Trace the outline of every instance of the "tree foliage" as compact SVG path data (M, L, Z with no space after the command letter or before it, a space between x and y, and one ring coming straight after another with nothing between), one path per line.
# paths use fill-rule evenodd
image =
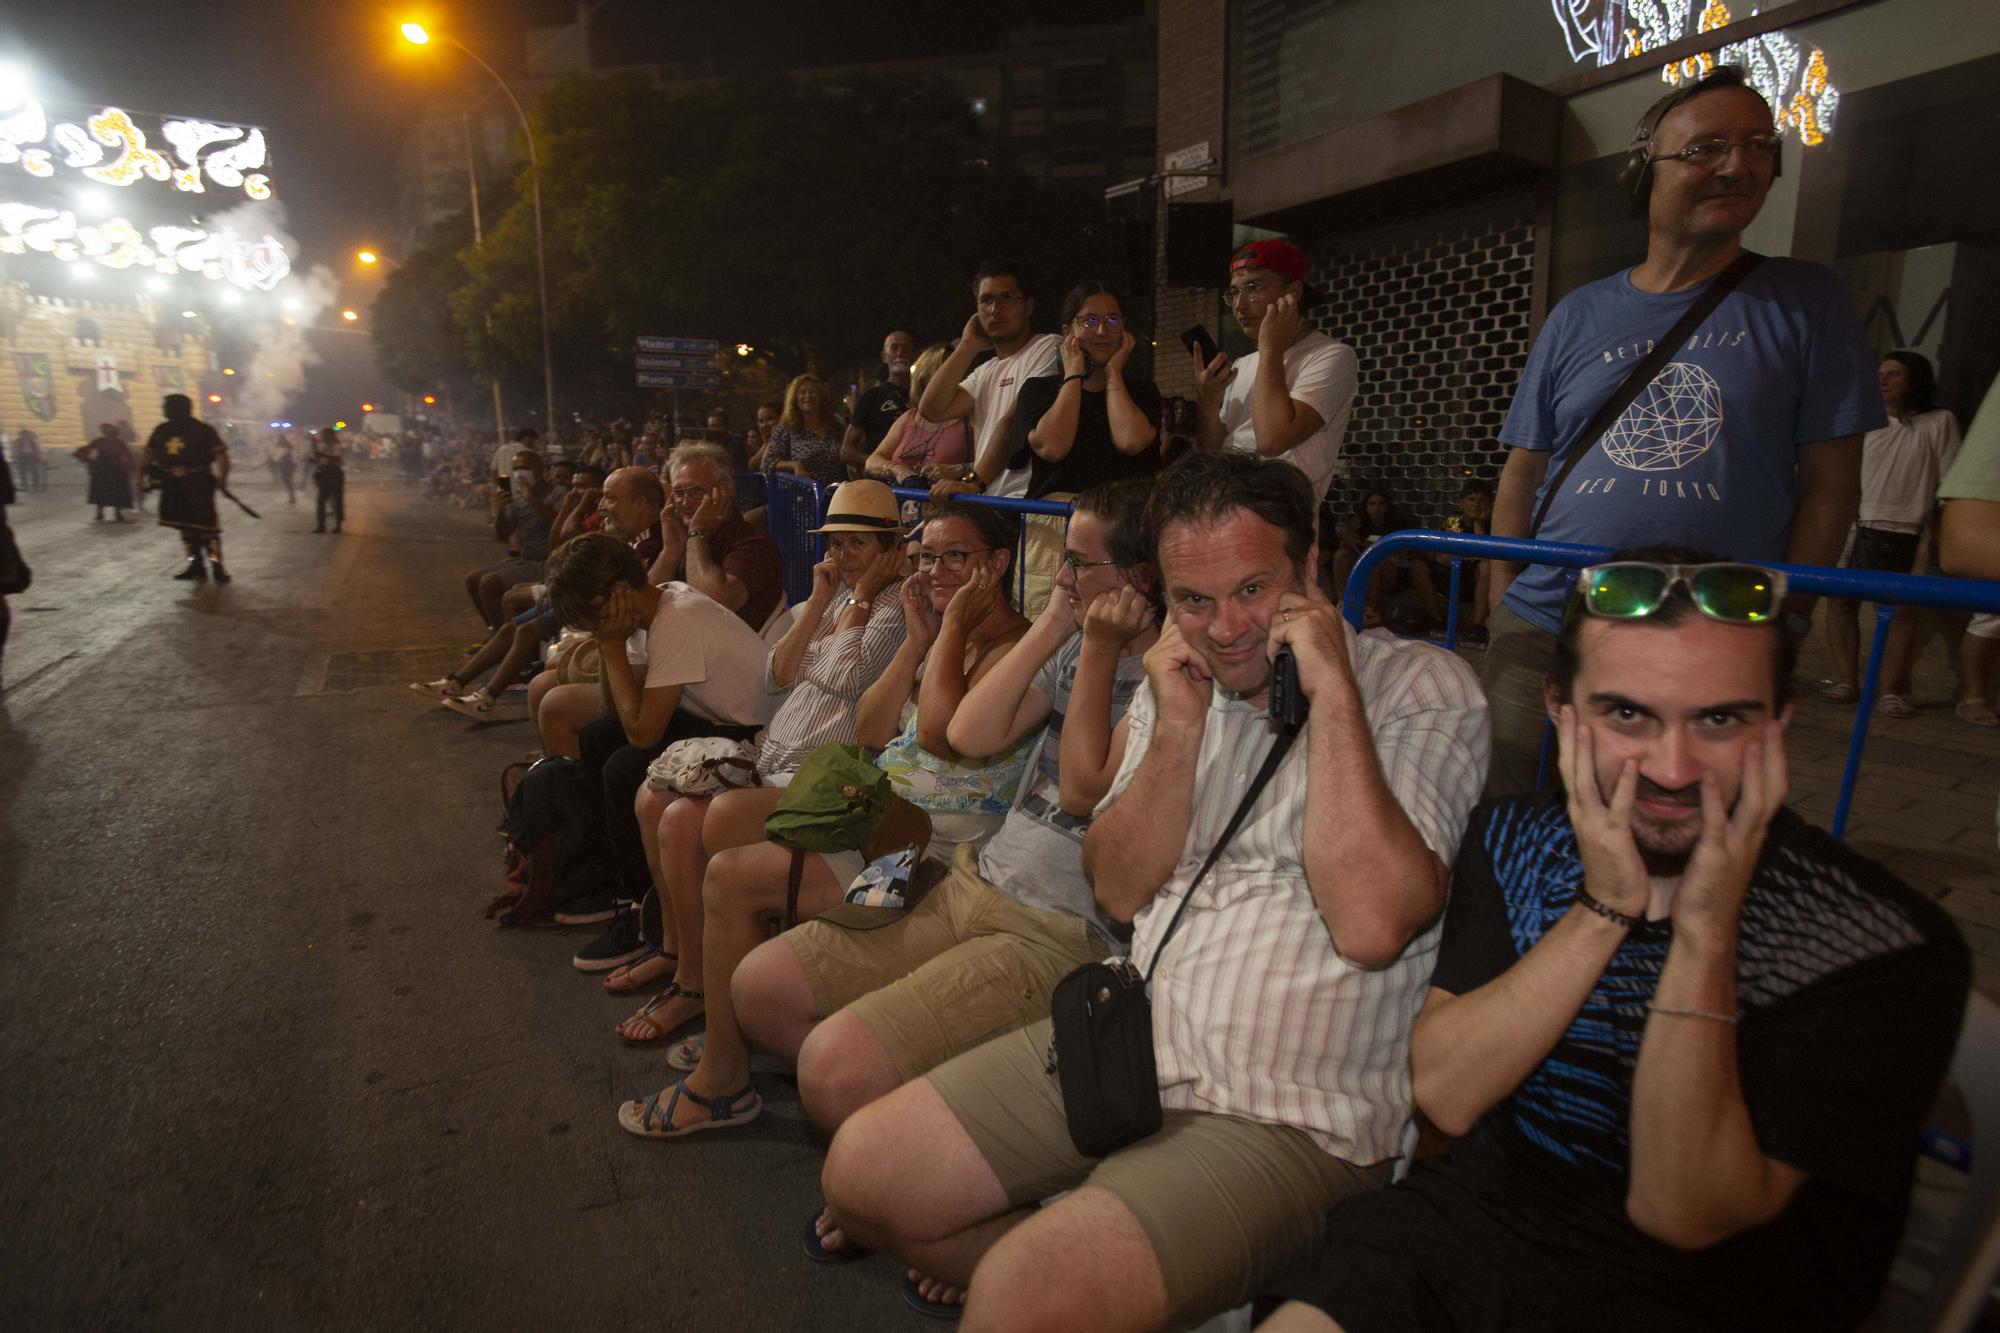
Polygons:
M665 96L636 78L571 78L552 87L533 112L543 166L542 192L552 327L559 380L601 402L630 394L632 342L641 333L698 336L768 348L793 369L870 358L887 329L906 326L924 341L956 335L971 307L970 273L982 257L1005 253L1028 263L1041 285L1042 327L1050 326L1061 285L1097 271L1103 206L1088 191L1043 185L998 164L959 97L924 83L870 77L839 85L774 78L685 87ZM383 371L400 384L450 365L537 375L541 352L530 194L525 174L481 249L411 258L383 295L401 329L380 317L375 326L400 346L380 354ZM459 348L454 361L439 351L446 309Z

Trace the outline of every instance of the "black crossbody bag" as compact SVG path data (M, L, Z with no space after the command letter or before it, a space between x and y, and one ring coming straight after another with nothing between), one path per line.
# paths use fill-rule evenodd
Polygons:
M1532 541L1537 536L1558 493L1577 465L1597 446L1605 434L1665 367L1674 353L1735 287L1765 259L1762 255L1745 250L1721 272L1638 364L1627 374L1580 435L1565 462L1545 490L1524 538Z
M1052 994L1052 1037L1044 1066L1059 1079L1068 1131L1079 1153L1101 1157L1157 1132L1162 1124L1148 984L1196 890L1237 831L1300 733L1298 724L1283 726L1233 815L1184 894L1143 975L1125 958L1083 965L1059 981Z

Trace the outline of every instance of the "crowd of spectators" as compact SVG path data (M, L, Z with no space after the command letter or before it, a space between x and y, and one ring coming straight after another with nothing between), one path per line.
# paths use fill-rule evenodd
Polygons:
M723 416L697 442L615 432L565 454L525 432L486 461L495 535L514 549L464 583L488 638L454 674L416 687L479 719L521 681L541 755L579 764L604 856L602 884L561 904L557 922L604 927L570 962L640 1004L609 1036L665 1046L665 1078L606 1111L648 1141L727 1132L762 1113L753 1049L793 1066L804 1111L829 1137L824 1208L801 1225L808 1258L846 1264L885 1250L907 1267L906 1301L981 1329L1186 1327L1258 1297L1272 1330L1853 1328L1875 1303L1897 1241L1921 1124L1949 1061L1971 978L1967 946L1939 906L1784 806L1794 665L1812 607L1767 562L1835 563L1859 512L1851 559L1860 568L1925 569L1937 495L1952 497L1939 558L1955 573L2000 571L2000 418L1991 404L1955 461L1916 359L1874 363L1837 278L1802 261L1737 262L1778 157L1769 107L1727 67L1664 98L1640 124L1627 194L1649 237L1645 262L1566 297L1547 321L1500 439L1512 449L1500 479L1464 478L1448 528L1621 548L1571 586L1555 568L1473 561L1460 570L1461 617L1484 670L1419 638L1349 627L1332 601L1368 543L1409 524L1383 491L1340 513L1327 506L1358 375L1354 351L1303 323L1321 297L1289 242L1254 241L1230 260L1228 303L1255 353L1195 358L1196 398L1173 404L1127 366L1138 339L1117 291L1082 281L1041 334L1027 273L1001 259L981 265L959 338L923 348L903 330L884 338L884 376L846 414L808 373L738 442ZM1618 478L1589 423L1636 359L1723 273L1731 281L1697 350L1729 410L1687 505ZM1109 959L1148 996L1158 1128L1089 1147L1066 1064L1090 1053L1051 1022L1061 980ZM861 846L804 852L766 833L788 787L829 743L863 747L898 799ZM808 596L785 608L779 547L735 494L746 468L831 484ZM1415 554L1379 567L1365 621L1442 621L1449 567ZM684 791L677 742L742 747L742 781ZM1069 500L1069 519L1025 536L979 494ZM1551 726L1560 787L1537 792L1529 757ZM1411 1163L1418 1116L1451 1144ZM915 523L888 483L926 488Z

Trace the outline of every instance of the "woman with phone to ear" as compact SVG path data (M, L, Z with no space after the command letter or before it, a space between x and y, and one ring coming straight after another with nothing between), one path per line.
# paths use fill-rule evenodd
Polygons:
M1030 379L1021 389L1014 420L1018 446L1025 445L1030 469L1029 498L1069 496L1108 482L1153 475L1162 466L1158 444L1162 397L1149 379L1126 374L1126 365L1138 342L1126 320L1119 295L1104 282L1081 282L1067 294L1062 309L1061 374Z

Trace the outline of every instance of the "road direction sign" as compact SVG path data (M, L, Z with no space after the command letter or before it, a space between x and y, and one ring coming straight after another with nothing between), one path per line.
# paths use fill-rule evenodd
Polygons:
M682 371L705 371L713 375L717 368L714 354L640 354L635 356L635 368L641 370Z
M704 339L645 335L641 335L636 338L637 350L643 353L655 353L715 356L719 349L718 343L712 339Z
M712 368L707 371L666 371L638 370L637 375L637 385L641 388L684 389L715 389L720 382Z

